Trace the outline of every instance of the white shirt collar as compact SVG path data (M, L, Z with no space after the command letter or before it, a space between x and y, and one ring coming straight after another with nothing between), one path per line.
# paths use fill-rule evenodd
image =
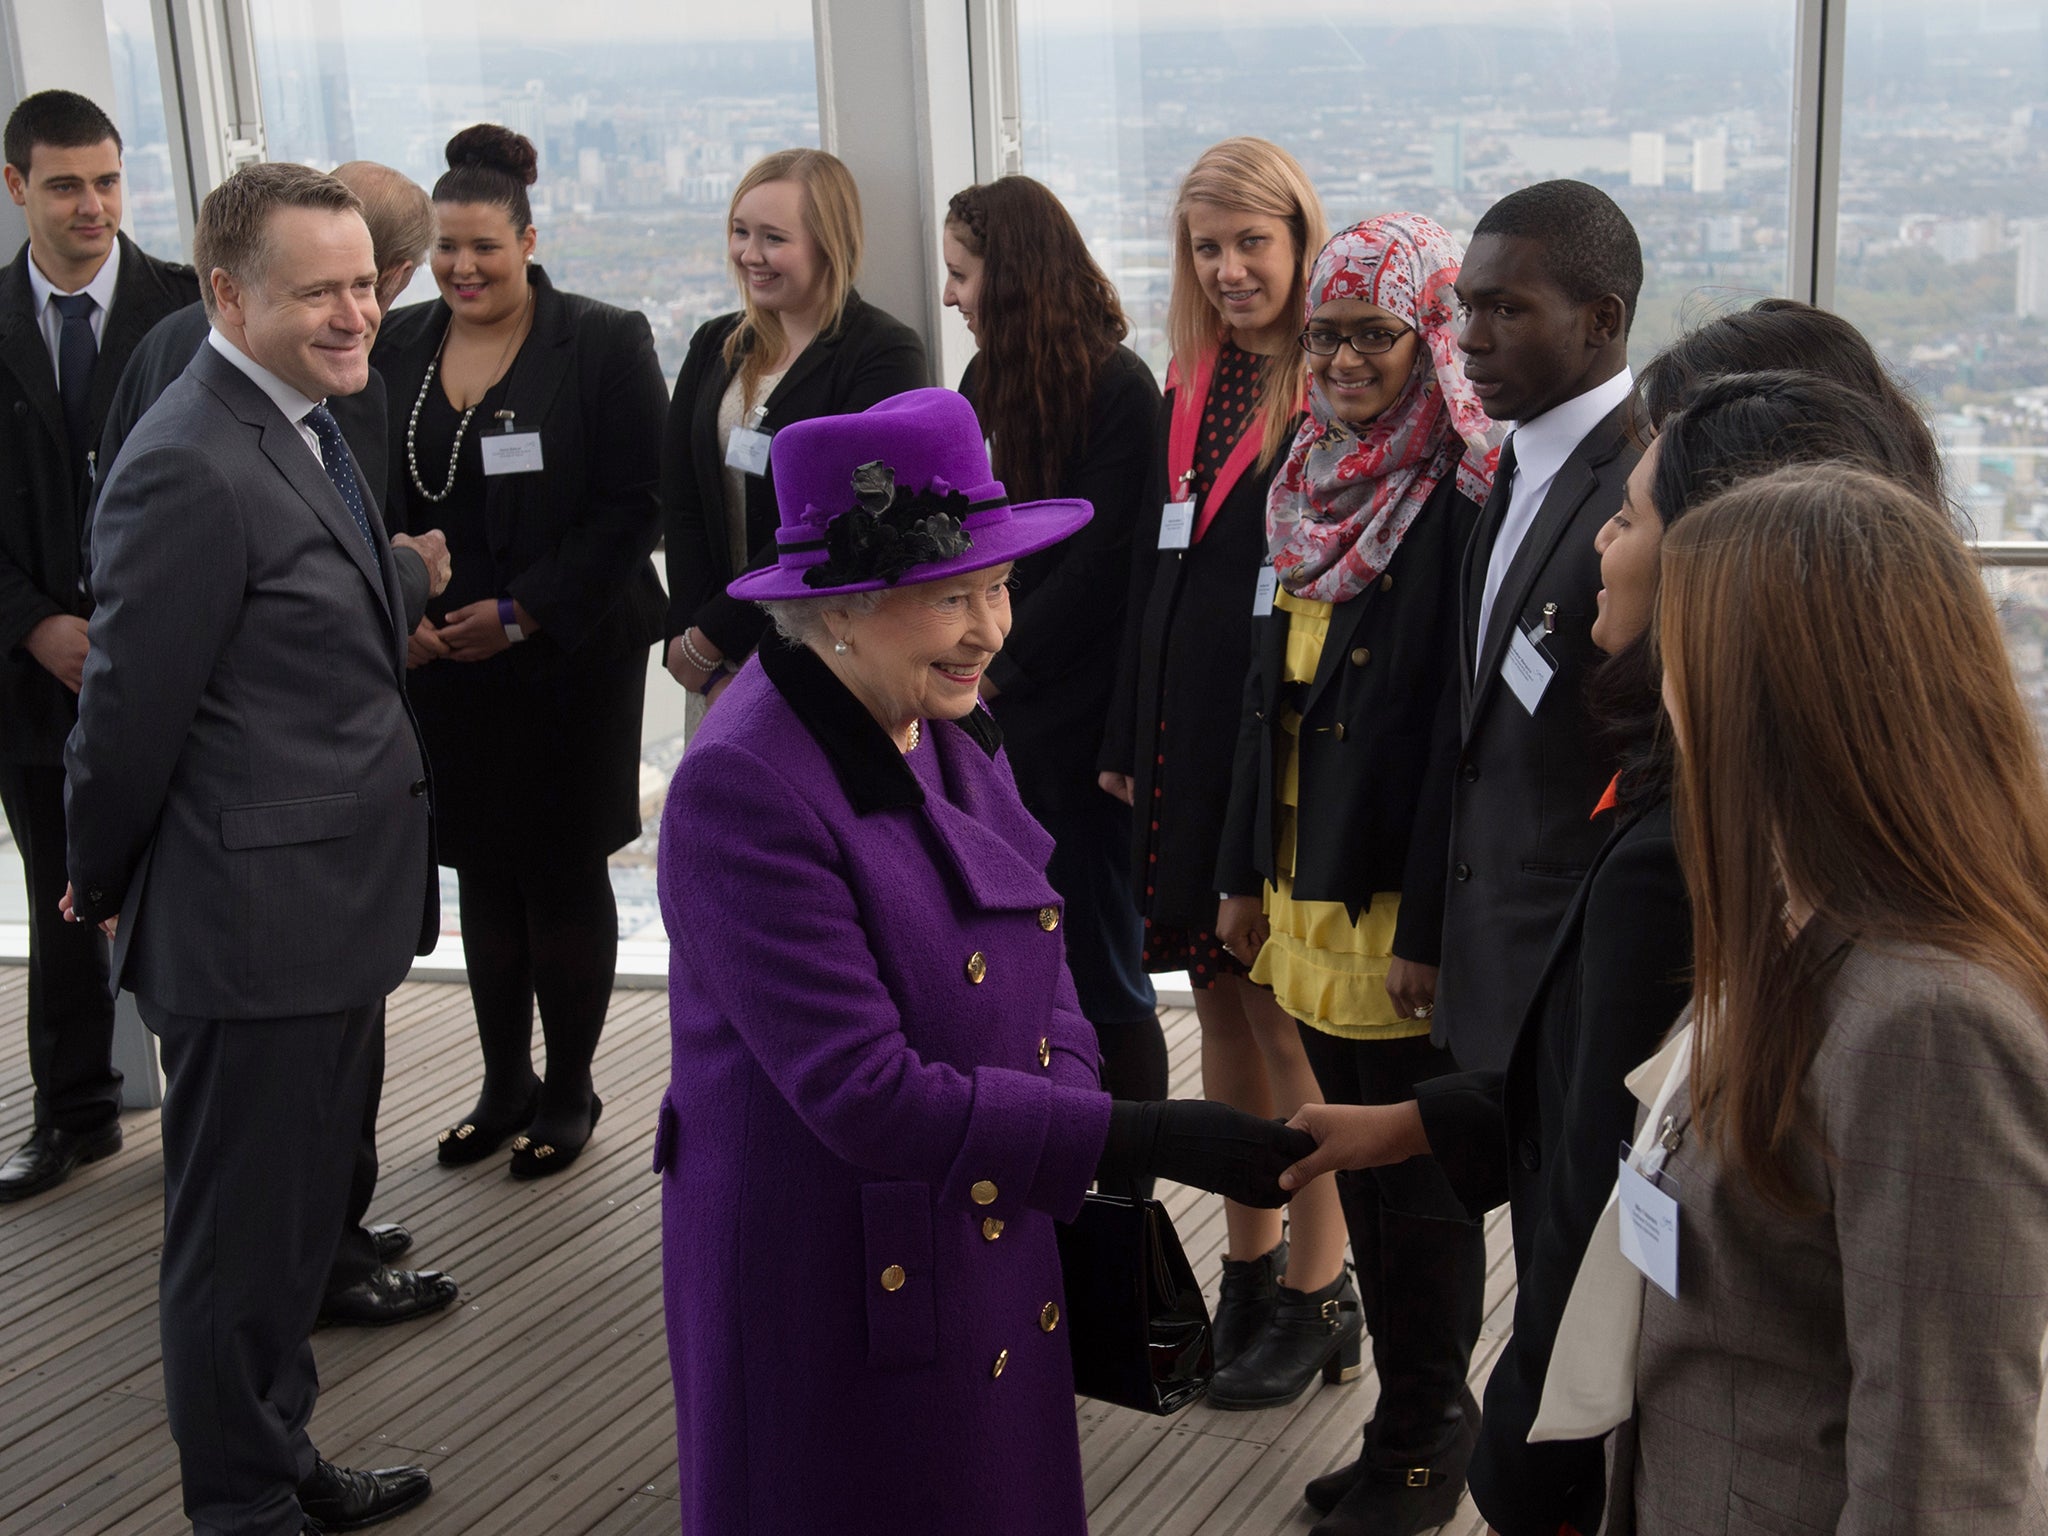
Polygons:
M103 316L111 309L118 277L121 252L118 236L96 274L83 288L73 291L91 295L97 306L95 316ZM52 298L60 295L60 291L44 274L35 259L34 249L31 243L28 267L35 312L40 320Z
M1626 365L1617 375L1515 427L1513 437L1517 475L1521 483L1535 485L1548 483L1591 431L1627 398L1633 387L1632 371Z
M323 402L306 397L255 360L217 329L211 329L207 338L215 349L261 389L291 424L303 428L306 415Z

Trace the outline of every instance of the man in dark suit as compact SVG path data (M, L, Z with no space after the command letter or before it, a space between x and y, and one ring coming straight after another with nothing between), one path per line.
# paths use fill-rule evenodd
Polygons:
M1515 422L1464 564L1462 743L1453 791L1452 833L1435 1035L1467 1069L1503 1069L1561 918L1607 832L1590 815L1617 766L1587 712L1584 682L1600 654L1589 637L1601 584L1594 535L1619 506L1638 452L1626 441L1627 337L1642 279L1641 245L1626 217L1607 195L1584 183L1560 179L1521 189L1496 202L1478 223L1457 284L1467 374L1494 419Z
M395 1269L390 1262L411 1249L412 1233L400 1223L364 1224L379 1173L375 1125L384 1070L377 1061L344 1226L319 1316L323 1324L386 1325L428 1315L450 1306L460 1292L456 1281L440 1271ZM378 275L376 297L379 314L388 312L427 253L435 228L432 204L424 190L396 170L360 160L335 168L334 176L358 195L371 233ZM100 442L99 462L110 473L130 432L205 345L210 326L204 303L198 300L160 321L134 350L114 395ZM335 396L328 403L360 471L372 487L384 486L388 470L388 430L384 384L373 367L362 392ZM418 623L431 589L437 593L448 579L446 541L436 529L415 538L401 534L391 538L408 628Z
M91 541L96 607L75 727L66 750L71 916L114 928L114 969L160 1040L168 1084L162 1116L166 1193L160 1300L167 1409L194 1527L231 1536L358 1528L410 1507L429 1492L422 1468L350 1473L319 1459L306 1431L318 1388L310 1337L343 1222L389 992L439 927L425 756L404 695L406 626L395 562L371 496L323 400L365 387L378 273L357 198L336 180L300 166L262 163L237 172L204 200L194 242L214 328L204 348L130 436L100 498Z
M0 1168L0 1202L21 1199L60 1184L76 1167L120 1149L120 1075L112 1065L113 1008L104 940L89 928L65 927L56 910L64 886L63 744L73 722L91 604L84 588L81 536L95 468L91 452L128 355L157 319L198 297L191 270L155 260L121 235L122 147L117 130L99 107L75 93L51 89L28 96L15 108L5 128L5 185L29 223L29 240L0 277L0 704L0 799L24 865L29 906L28 1054L35 1087L33 1135Z

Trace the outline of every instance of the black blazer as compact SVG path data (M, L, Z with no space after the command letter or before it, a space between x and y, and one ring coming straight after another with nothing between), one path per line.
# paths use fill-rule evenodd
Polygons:
M1131 868L1139 909L1163 925L1212 930L1217 914L1216 865L1229 800L1243 698L1244 670L1252 652L1252 605L1266 549L1265 510L1271 481L1285 460L1285 448L1262 470L1253 464L1230 489L1200 541L1185 550L1157 549L1166 491L1166 459L1174 392L1167 392L1153 454L1155 477L1133 536L1127 624L1098 769L1132 776L1135 807ZM1153 796L1161 756L1165 759L1165 792L1155 807ZM1156 864L1149 865L1152 811L1157 810Z
M512 411L516 430L540 432L545 467L538 473L490 477L484 503L497 589L521 603L539 622L543 639L569 653L593 646L595 656L646 646L659 639L664 598L650 559L659 531L654 447L666 401L648 322L641 314L556 289L538 265L528 269L536 300L531 331L505 380L505 409ZM434 525L430 517L408 526L406 429L429 364L438 353L451 316L444 300L396 310L383 325L372 358L385 379L391 455L385 515L395 531L417 534ZM493 427L479 418L472 433Z
M58 614L88 615L92 608L83 583L86 565L83 536L91 488L73 469L55 370L35 316L26 243L0 275L0 659L0 759L55 766L77 713L74 695L30 657L21 644L37 624ZM197 299L197 280L190 268L151 258L123 234L114 297L104 322L90 395L91 439L96 444L127 360L144 335L161 317Z
M1156 445L1161 398L1151 370L1133 351L1119 346L1098 374L1088 415L1086 440L1062 467L1052 497L1088 501L1095 511L1090 523L1075 535L1016 563L1011 634L987 671L999 693L993 702L1020 791L1028 806L1044 807L1102 795L1096 775L1124 628L1133 534L1157 488ZM969 402L978 402L983 359L975 357L959 385Z
M1444 852L1448 840L1449 785L1456 754L1456 690L1459 559L1478 510L1447 475L1407 531L1379 582L1334 609L1315 678L1297 705L1302 717L1298 748L1300 805L1293 890L1298 899L1344 902L1355 917L1379 891L1401 893L1393 951L1404 959L1434 965L1442 923ZM1253 624L1253 663L1244 688L1230 801L1216 871L1217 889L1232 894L1255 894L1275 873L1276 778L1289 615L1277 609Z
M669 406L662 442L660 492L670 593L663 635L670 638L696 625L736 664L755 648L768 623L758 607L726 597L724 587L742 572L732 569L727 545L723 457L717 440L718 406L734 374L723 361L723 345L742 317L735 311L707 322L694 334ZM860 412L889 397L931 383L923 345L913 330L852 293L836 329L813 340L768 397L763 430L771 433L793 422L820 416ZM746 480L746 539L750 570L774 563L779 519L771 472Z
M1669 800L1662 797L1625 814L1576 892L1557 933L1505 1072L1476 1071L1433 1080L1417 1088L1420 1111L1435 1156L1474 1217L1509 1201L1518 1284L1512 1331L1488 1381L1478 1449L1467 1476L1481 1511L1504 1536L1552 1536L1564 1520L1588 1534L1599 1527L1606 1480L1602 1439L1528 1444L1559 1324L1594 1226L1613 1186L1620 1144L1634 1134L1638 1105L1624 1077L1655 1052L1689 996L1692 949L1689 903L1674 848Z
M1434 1039L1451 1048L1462 1068L1503 1067L1560 919L1604 837L1589 815L1619 764L1588 715L1584 679L1602 657L1589 636L1600 579L1594 535L1621 504L1625 483L1640 454L1627 442L1621 406L1588 434L1563 465L1509 569L1493 609L1493 633L1479 638L1475 630L1487 569L1506 503L1507 486L1497 483L1464 560L1461 625L1462 744L1452 784L1451 845ZM1547 606L1555 625L1540 646L1558 665L1532 717L1499 674L1515 626L1542 636Z

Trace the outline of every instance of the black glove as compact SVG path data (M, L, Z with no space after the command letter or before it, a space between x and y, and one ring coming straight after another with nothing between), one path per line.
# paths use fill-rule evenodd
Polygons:
M1221 1104L1203 1100L1135 1101L1113 1100L1108 1138L1098 1163L1097 1181L1157 1177L1209 1190L1246 1205L1268 1208L1284 1205L1291 1195L1278 1186L1278 1175L1316 1148L1311 1135Z

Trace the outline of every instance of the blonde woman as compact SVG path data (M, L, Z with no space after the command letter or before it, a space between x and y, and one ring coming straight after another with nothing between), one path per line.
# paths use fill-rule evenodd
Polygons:
M1186 971L1194 985L1206 1096L1263 1115L1287 1114L1320 1095L1293 1021L1221 946L1215 934L1218 842L1229 798L1239 710L1252 649L1252 611L1265 550L1264 513L1269 486L1300 421L1308 371L1299 345L1305 272L1328 233L1319 199L1293 156L1263 139L1239 137L1214 145L1198 158L1181 184L1173 209L1174 276L1168 323L1173 352L1164 421L1165 496L1154 501L1135 533L1133 580L1120 673L1100 761L1102 787L1136 806L1132 858L1149 971ZM1224 1368L1272 1331L1282 1284L1303 1294L1324 1291L1341 1280L1345 1231L1333 1186L1325 1180L1299 1193L1291 1206L1292 1248L1283 1246L1279 1213L1228 1204L1223 1284L1216 1319L1216 1362ZM1331 1339L1282 1340L1276 1401L1298 1396L1321 1367ZM1358 1317L1355 1298L1345 1315L1355 1353ZM1165 503L1193 503L1168 526Z
M881 400L930 382L922 343L907 326L861 299L855 288L864 234L858 190L844 163L822 150L790 149L766 156L749 169L736 187L728 215L728 255L743 307L708 321L694 336L673 392L662 449L661 484L670 601L666 626L668 670L684 688L712 698L758 643L767 624L758 609L725 596L725 585L745 570L775 560L776 505L768 449L775 432L795 421L864 410Z

